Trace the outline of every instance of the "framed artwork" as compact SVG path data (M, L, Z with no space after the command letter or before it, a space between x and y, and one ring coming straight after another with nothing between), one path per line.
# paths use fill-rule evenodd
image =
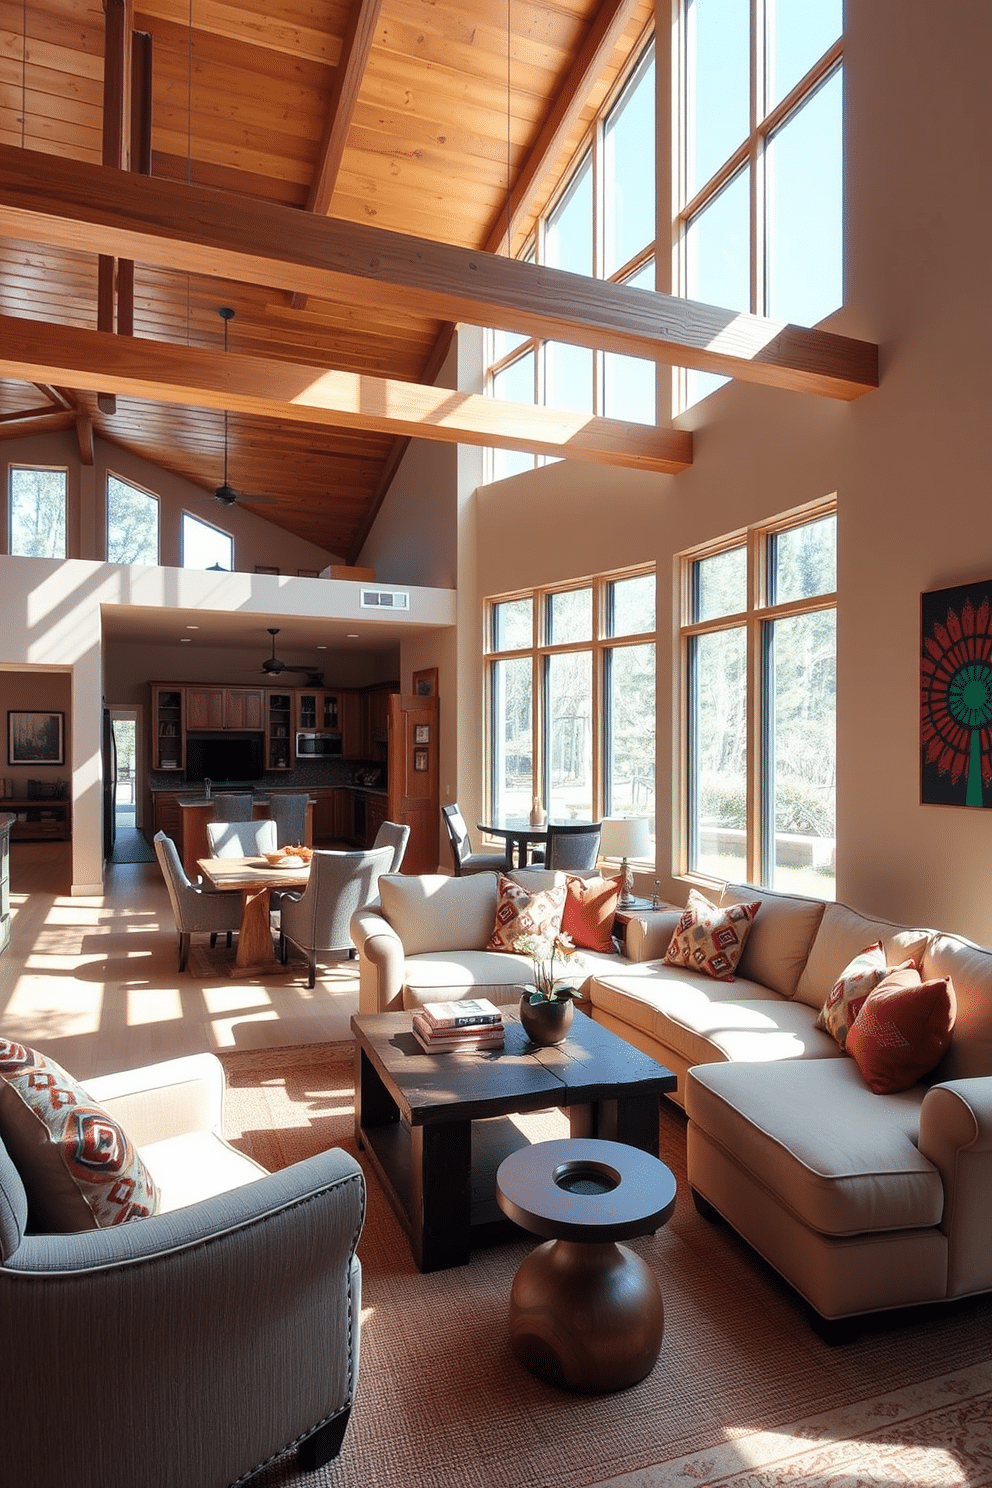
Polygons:
M437 696L438 668L430 668L419 671L414 671L412 679L414 693L419 696Z
M414 740L415 744L428 744L430 741L430 729L428 724L416 724L414 730Z
M51 712L8 711L8 764L42 764L63 765L65 761L64 744L64 712Z
M426 772L428 769L428 750L425 748L418 748L414 750L413 763L415 772Z
M975 807L992 807L992 579L925 593L921 596L920 704L921 803Z

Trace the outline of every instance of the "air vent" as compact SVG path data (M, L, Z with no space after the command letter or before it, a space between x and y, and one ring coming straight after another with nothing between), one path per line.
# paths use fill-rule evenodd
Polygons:
M402 591L390 591L375 589L363 588L360 592L360 607L382 609L409 610L409 593Z

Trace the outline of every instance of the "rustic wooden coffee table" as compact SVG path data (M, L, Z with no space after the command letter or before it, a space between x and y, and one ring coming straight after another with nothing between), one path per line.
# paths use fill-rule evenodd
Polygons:
M513 1230L495 1199L495 1172L503 1159L527 1141L509 1116L559 1107L568 1113L572 1137L594 1137L626 1143L658 1157L659 1098L678 1083L672 1072L576 1010L569 1037L560 1045L542 1049L530 1043L511 1008L503 1008L505 1043L504 1049L427 1055L412 1034L410 1012L354 1016L350 1022L356 1039L355 1135L407 1233L418 1269L427 1272L468 1262L472 1243L489 1242Z

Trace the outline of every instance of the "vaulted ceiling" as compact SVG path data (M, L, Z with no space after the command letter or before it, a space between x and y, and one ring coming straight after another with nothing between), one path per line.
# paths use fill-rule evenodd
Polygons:
M603 421L569 419L431 391L458 319L632 351L846 398L864 392L877 378L874 347L694 307L511 262L611 85L647 32L654 7L642 0L222 0L0 0L0 438L75 427L83 460L91 459L94 432L213 492L226 474L258 515L353 561L411 436L502 443L661 470L679 470L692 458L689 435Z

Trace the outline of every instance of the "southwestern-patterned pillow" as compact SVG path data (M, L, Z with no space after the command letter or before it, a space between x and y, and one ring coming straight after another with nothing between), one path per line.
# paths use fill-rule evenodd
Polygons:
M500 873L494 930L486 949L500 951L525 951L543 957L549 956L556 938L560 934L567 889L566 883L533 893Z
M753 921L761 906L760 901L716 906L695 890L689 889L687 904L666 951L665 963L702 972L718 980L731 981Z
M840 1048L844 1050L847 1035L866 998L888 972L882 941L878 941L864 949L850 961L835 983L816 1019L815 1027L832 1035Z
M28 1197L31 1228L41 1232L66 1233L102 1228L154 1214L158 1201L157 1187L129 1138L115 1119L89 1097L84 1089L55 1061L19 1043L0 1039L0 1135L19 1173Z
M872 1092L880 1094L895 1093L909 1088L936 1067L950 1044L956 1013L956 1003L952 980L943 978L923 982L911 963L890 972L866 998L847 1036L846 1050L854 1059Z

